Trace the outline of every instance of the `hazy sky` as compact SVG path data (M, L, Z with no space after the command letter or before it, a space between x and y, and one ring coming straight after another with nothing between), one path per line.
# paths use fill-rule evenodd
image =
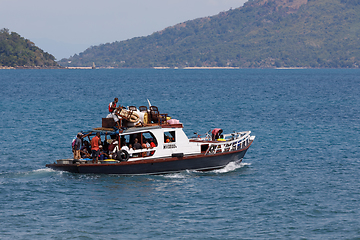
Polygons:
M74 55L83 51L90 46L119 41L141 36L146 36L172 25L197 18L215 15L222 11L242 6L247 0L126 0L104 0L100 1L90 0L63 0L59 1L47 0L0 0L0 29L7 28L11 31L16 32L23 37L32 41L40 48L54 55L57 60Z

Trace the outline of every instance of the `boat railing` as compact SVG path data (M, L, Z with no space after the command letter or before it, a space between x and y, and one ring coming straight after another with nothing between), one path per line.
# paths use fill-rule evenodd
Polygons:
M218 153L234 151L247 147L250 143L252 137L250 135L251 131L247 131L245 132L240 132L228 134L224 134L223 136L223 140L218 142L209 144L209 146L205 154L206 155L214 154Z
M145 148L141 149L135 149L135 150L133 149L129 151L128 152L130 156L130 159L137 160L139 159L137 158L148 157L149 157L153 155L156 150L152 148Z

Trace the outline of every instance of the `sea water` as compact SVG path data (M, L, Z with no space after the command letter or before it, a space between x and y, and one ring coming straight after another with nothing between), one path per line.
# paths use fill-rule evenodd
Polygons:
M360 70L250 70L186 70L111 69L107 70L0 70L1 141L0 156L0 239L360 239L360 123ZM45 164L52 163L58 159L72 157L71 140L79 131L101 126L101 118L107 116L107 105L117 96L121 106L148 105L147 99L163 113L181 121L188 136L203 134L215 127L223 128L225 133L250 130L256 138L241 164L230 164L224 169L204 173L189 171L173 174L153 176L130 176L79 174L55 171L45 168Z

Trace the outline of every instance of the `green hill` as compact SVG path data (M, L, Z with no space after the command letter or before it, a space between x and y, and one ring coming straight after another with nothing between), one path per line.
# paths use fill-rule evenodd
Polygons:
M0 30L0 67L30 68L38 67L43 68L49 68L60 67L55 61L55 57L49 53L45 52L34 45L34 43L27 39L25 39L18 34L14 32L9 33L9 30L4 28L5 29Z
M251 68L291 67L336 68L360 68L360 0L250 0L242 7L230 10L211 17L201 18L181 23L145 37L139 37L124 41L105 44L91 47L83 52L68 59L63 59L59 63L64 66L91 66L93 62L99 67L123 67L138 68L161 67L226 67L224 66Z

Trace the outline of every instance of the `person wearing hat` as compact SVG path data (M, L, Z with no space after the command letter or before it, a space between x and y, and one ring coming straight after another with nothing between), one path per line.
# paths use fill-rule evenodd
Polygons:
M106 152L102 145L99 145L99 160L104 160L110 156L106 153Z
M84 135L83 133L79 132L76 137L73 143L73 147L74 159L77 160L81 158L81 151L83 144L83 138L84 138L90 135L92 132L87 133L89 134ZM90 138L89 139L90 141Z

